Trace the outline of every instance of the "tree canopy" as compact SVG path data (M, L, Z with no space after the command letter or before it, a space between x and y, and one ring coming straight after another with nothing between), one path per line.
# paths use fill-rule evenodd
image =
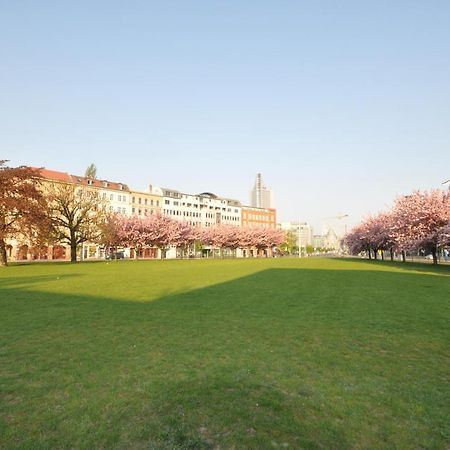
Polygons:
M91 163L87 168L85 172L85 177L94 179L97 178L97 169L95 164L93 163Z
M5 160L0 160L0 265L7 265L7 256L5 239L15 237L20 237L30 240L37 240L49 227L49 221L47 213L47 202L39 187L39 170L23 166L15 167L8 167Z

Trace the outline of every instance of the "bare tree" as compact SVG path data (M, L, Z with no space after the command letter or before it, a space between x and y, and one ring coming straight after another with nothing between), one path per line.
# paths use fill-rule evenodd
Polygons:
M101 227L105 220L106 210L105 205L101 200L97 190L83 186L79 186L66 184L54 184L49 187L49 194L51 217L53 225L55 239L70 246L72 263L77 261L77 249L80 244L88 241L95 242L101 234Z

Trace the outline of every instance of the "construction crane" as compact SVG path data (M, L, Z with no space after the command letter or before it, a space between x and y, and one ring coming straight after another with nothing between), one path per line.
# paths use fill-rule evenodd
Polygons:
M347 214L340 214L340 215L332 217L326 217L322 219L324 220L339 219L339 220L350 216Z
M336 216L330 217L326 217L321 220L323 220L323 225L328 229L329 227L327 222L324 222L326 220L341 220L350 216L347 214L339 214ZM345 235L347 232L347 224L345 224ZM324 226L323 227L324 229Z

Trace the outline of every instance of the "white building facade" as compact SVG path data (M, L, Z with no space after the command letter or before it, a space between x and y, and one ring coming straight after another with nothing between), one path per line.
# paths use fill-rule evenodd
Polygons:
M290 222L283 222L280 224L281 228L286 231L290 231L296 235L298 239L298 244L300 248L305 248L306 246L313 245L313 227L305 222L295 221Z
M241 203L236 200L218 197L214 194L207 192L195 195L183 193L176 190L165 188L161 188L162 194L162 205L161 210L163 215L181 221L185 221L194 226L199 226L210 227L217 224L227 224L237 226L241 226Z

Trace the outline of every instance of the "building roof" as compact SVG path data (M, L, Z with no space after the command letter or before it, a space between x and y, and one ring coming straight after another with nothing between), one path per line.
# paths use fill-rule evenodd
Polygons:
M82 176L71 175L65 172L56 171L43 168L36 168L39 172L40 176L45 179L50 180L81 185L92 186L99 188L105 188L115 190L130 191L127 185L123 183L116 182L112 182L107 180L102 180L90 178Z
M41 177L46 179L63 182L70 183L72 182L71 176L67 173L58 171L51 170L44 168L33 168L37 170L38 170Z
M72 182L77 184L93 186L99 188L105 188L115 190L129 191L129 186L124 183L117 182L113 182L106 180L102 180L81 176L71 175L72 179Z

